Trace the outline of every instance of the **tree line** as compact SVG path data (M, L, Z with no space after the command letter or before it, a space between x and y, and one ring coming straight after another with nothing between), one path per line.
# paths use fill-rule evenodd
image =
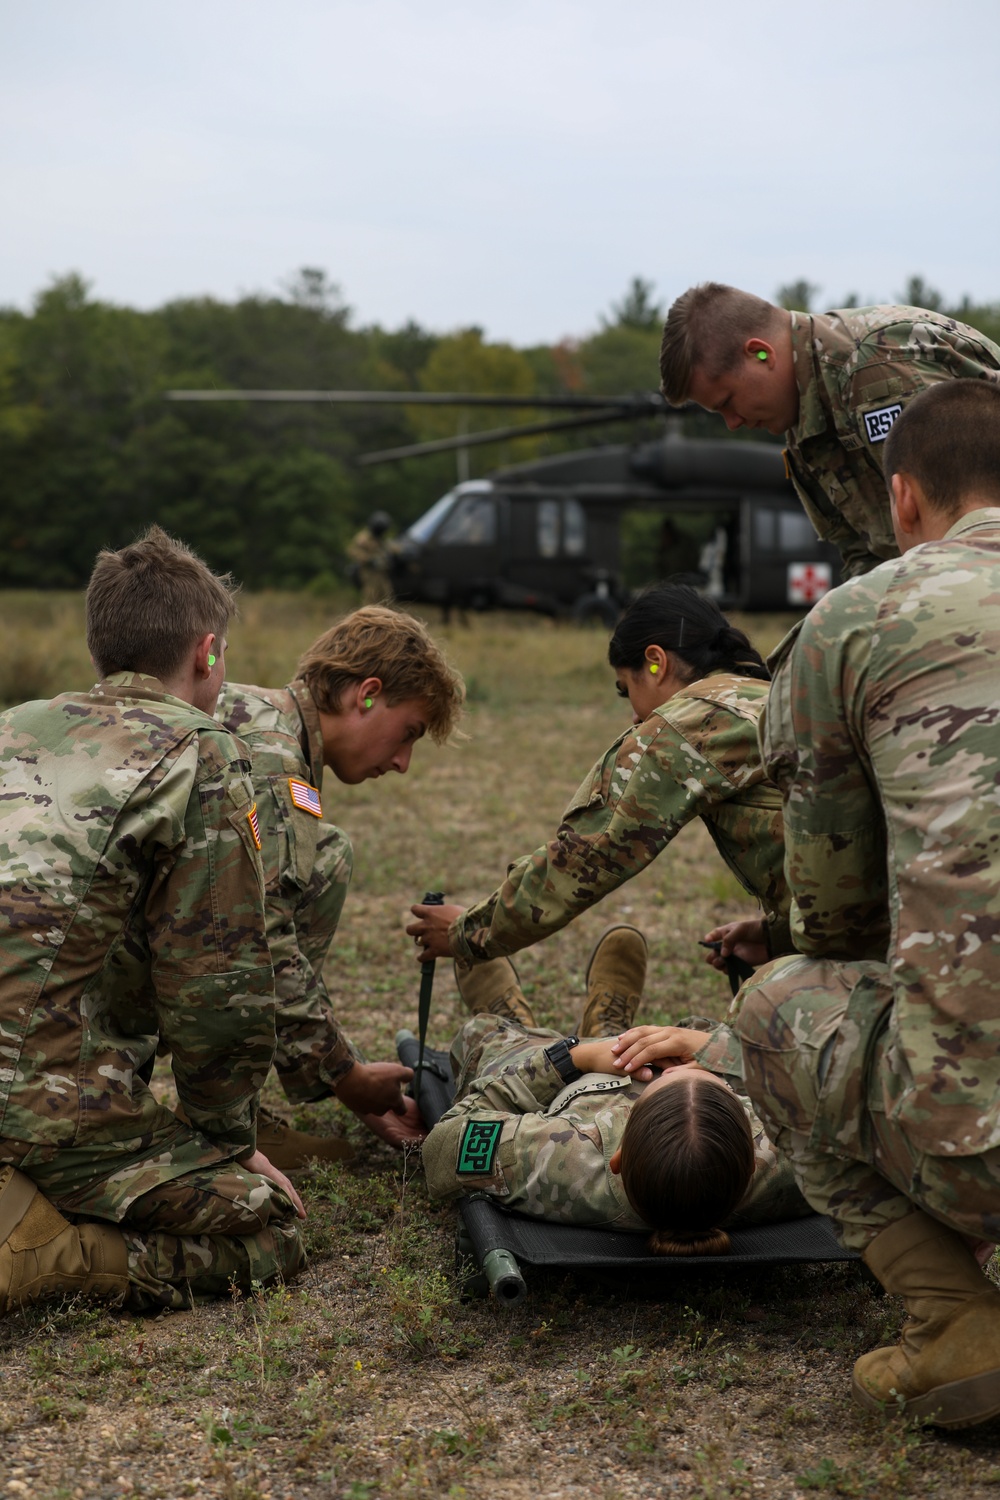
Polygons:
M137 311L93 298L80 275L61 276L38 295L29 313L0 308L0 588L74 588L85 582L99 547L123 545L154 520L191 543L216 569L231 570L248 588L325 589L342 576L344 546L372 510L385 509L402 528L456 481L453 454L360 468L361 454L455 433L460 418L442 408L234 404L180 405L163 399L169 388L274 388L491 391L530 398L547 394L618 394L655 386L662 312L650 284L637 277L592 335L582 340L523 348L487 341L477 327L441 335L411 322L396 330L356 326L337 288L321 270L304 267L278 295L176 300L152 311ZM552 434L469 451L472 474L568 445L624 439L620 427L573 437ZM978 309L965 304L957 313L996 338L1000 332L1000 304ZM473 410L461 419L470 431L517 421L521 413ZM804 281L782 290L807 297L814 289ZM919 282L925 306L937 294ZM526 404L524 421L537 417Z

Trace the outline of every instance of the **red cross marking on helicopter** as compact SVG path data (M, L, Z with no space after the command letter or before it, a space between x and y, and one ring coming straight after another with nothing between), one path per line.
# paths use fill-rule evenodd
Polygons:
M831 586L832 578L830 565L826 563L809 564L805 563L794 563L788 565L787 594L789 604L811 604L828 592Z

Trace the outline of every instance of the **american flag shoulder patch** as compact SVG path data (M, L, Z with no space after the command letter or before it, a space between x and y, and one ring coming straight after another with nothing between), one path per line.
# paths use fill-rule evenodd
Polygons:
M258 851L262 848L256 801L246 815L254 843Z
M288 778L292 803L300 809L310 813L318 818L322 818L322 809L320 797L318 790L307 783L294 778Z

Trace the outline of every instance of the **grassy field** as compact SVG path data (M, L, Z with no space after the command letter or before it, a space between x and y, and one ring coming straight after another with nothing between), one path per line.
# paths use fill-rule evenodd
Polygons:
M404 1161L350 1123L337 1105L300 1110L296 1124L351 1135L359 1157L304 1181L312 1265L295 1287L148 1322L72 1305L10 1316L0 1324L0 1491L11 1497L220 1497L224 1500L452 1496L483 1500L646 1497L995 1496L1000 1486L1000 1425L944 1438L857 1411L847 1397L853 1358L899 1331L900 1304L879 1295L855 1267L713 1272L670 1261L652 1282L528 1273L529 1298L509 1313L486 1301L463 1302L454 1270L454 1214L428 1203L417 1160ZM390 1057L396 1028L414 1025L419 973L402 928L408 904L430 886L463 903L494 888L508 861L548 836L573 789L626 719L604 660L604 637L544 623L488 617L437 631L469 681L468 739L453 748L418 747L410 774L352 789L327 781L326 804L354 839L356 878L327 978L341 1016L371 1057ZM635 921L651 941L646 1017L675 1019L692 1010L722 1016L729 996L723 980L701 962L695 940L718 921L747 909L701 826L686 830L652 868L556 938L517 959L540 1021L569 1026L580 1009L583 973L592 943L609 919ZM12 701L90 683L78 596L0 595L4 641L0 697ZM278 686L332 612L328 602L251 597L231 633L230 676ZM462 1020L453 977L439 964L430 1033L441 1044ZM745 621L765 649L780 638L786 619Z

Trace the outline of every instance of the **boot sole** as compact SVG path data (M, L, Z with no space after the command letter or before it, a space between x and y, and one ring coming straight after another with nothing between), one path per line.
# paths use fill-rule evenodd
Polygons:
M901 1414L947 1430L956 1430L977 1425L1000 1415L1000 1367L957 1381L944 1384L921 1396L912 1398L897 1407ZM875 1397L854 1377L851 1382L854 1398L861 1405L872 1411L891 1411L898 1406L892 1398L884 1401Z

